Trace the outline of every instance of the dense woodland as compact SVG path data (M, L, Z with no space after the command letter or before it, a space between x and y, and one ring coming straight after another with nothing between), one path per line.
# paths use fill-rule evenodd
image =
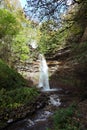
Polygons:
M23 10L19 1L20 0L1 0L0 3L0 128L7 126L7 121L14 117L14 121L15 120L26 117L27 112L29 115L29 109L32 110L30 114L37 109L32 105L29 104L34 104L41 98L44 103L47 97L42 98L41 97L41 92L36 88L35 84L31 83L33 79L29 80L25 78L21 71L24 68L26 73L26 66L27 66L36 62L40 53L44 54L48 62L50 61L60 61L61 63L59 67L54 74L49 77L51 85L59 85L65 89L71 89L73 93L77 95L81 101L87 101L87 0L73 0L72 3L68 3L67 0L51 0L47 2L46 0L38 0L34 1L27 0L27 4ZM84 109L82 112L85 111L85 117L82 117L81 124L79 120L81 117L77 115L78 105L76 104L62 109L56 112L54 116L54 130L81 130L84 125L83 130L87 130L87 123L86 121L87 117L87 113ZM70 121L72 116L73 117L72 124ZM86 102L82 107L85 105L85 108L87 108ZM60 116L63 114L64 118ZM63 123L66 122L66 125ZM20 114L23 113L23 115ZM32 107L33 106L33 110Z

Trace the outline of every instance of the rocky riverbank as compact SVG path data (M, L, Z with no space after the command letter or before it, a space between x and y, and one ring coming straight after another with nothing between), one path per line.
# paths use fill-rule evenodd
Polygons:
M10 124L22 119L28 116L30 116L34 113L39 109L42 108L47 104L48 100L48 96L46 94L40 93L42 94L38 94L40 95L34 100L30 102L26 105L23 106L23 105L19 107L17 107L17 108L10 111L7 111L9 110L5 108L4 113L0 114L0 121L1 119L0 127L2 130L5 126L6 127Z

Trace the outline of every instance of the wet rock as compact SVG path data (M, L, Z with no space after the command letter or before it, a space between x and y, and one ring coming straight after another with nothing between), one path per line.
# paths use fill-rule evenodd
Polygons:
M34 122L32 120L28 119L28 124L29 126L33 126L34 124Z
M13 122L13 119L9 119L7 122L8 124Z
M69 90L65 91L65 94L71 94L73 93Z

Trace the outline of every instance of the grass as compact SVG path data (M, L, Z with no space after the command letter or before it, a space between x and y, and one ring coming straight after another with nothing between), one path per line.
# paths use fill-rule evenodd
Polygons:
M76 110L76 105L74 104L72 105L67 108L63 108L59 110L55 113L53 118L54 122L54 130L80 130L81 126L81 125L79 121L78 112Z

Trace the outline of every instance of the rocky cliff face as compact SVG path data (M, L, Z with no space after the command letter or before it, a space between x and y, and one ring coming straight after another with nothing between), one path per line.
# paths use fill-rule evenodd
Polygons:
M87 40L87 27L86 27L82 37L81 40L81 42L86 42Z
M85 97L87 93L87 50L86 52L87 47L86 42L75 46L74 45L74 49L72 46L70 50L71 50L68 56L66 58L66 54L65 57L63 54L63 59L59 58L58 60L60 60L61 64L59 64L59 65L52 75L51 74L50 81L50 85L53 87L62 87L66 89L67 89L67 88L72 90L73 89L72 93L73 92L77 92L76 91L80 92L80 94L82 93Z

